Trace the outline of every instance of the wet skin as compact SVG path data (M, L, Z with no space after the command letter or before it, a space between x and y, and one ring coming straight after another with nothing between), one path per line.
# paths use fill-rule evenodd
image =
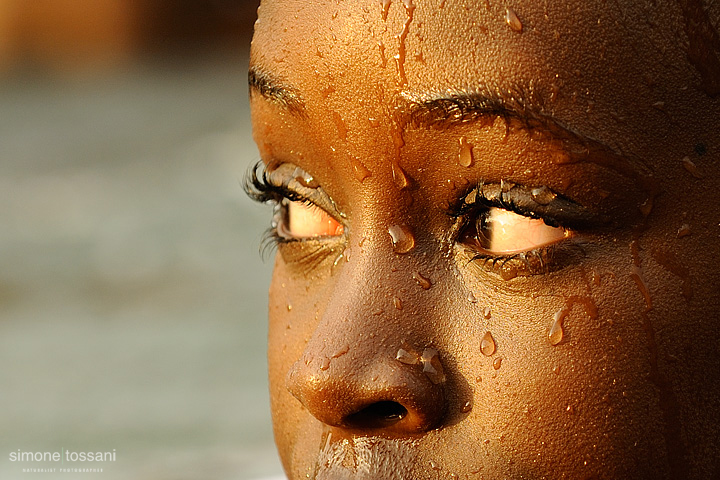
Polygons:
M251 99L254 134L266 167L264 195L283 204L276 214L279 242L270 294L269 364L275 437L285 468L291 479L570 478L717 478L720 474L720 346L718 341L720 226L720 108L717 40L718 8L706 13L690 1L660 7L651 2L538 2L372 1L352 2L263 1L251 50ZM500 213L514 215L508 240L499 240ZM543 228L538 239L526 233Z

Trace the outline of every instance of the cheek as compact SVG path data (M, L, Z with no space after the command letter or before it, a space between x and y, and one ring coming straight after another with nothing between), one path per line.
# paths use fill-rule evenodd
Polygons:
M596 265L595 269L570 268L543 280L540 287L537 279L518 279L493 288L485 282L474 282L470 288L477 303L454 310L463 312L457 322L465 328L446 341L455 343L459 373L468 381L473 397L473 409L457 427L471 438L480 439L481 449L469 443L461 448L483 450L496 461L499 471L535 478L565 469L572 476L577 476L577 465L589 474L607 475L609 467L619 474L649 468L663 468L664 433L657 420L663 416L655 388L649 378L651 371L651 353L642 319L647 304L625 268ZM494 348L486 348L489 331Z

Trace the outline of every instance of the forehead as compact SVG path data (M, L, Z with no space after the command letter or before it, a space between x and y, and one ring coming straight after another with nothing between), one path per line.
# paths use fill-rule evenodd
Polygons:
M449 0L374 0L351 2L308 2L304 0L271 0L262 3L252 49L251 64L294 86L310 106L368 114L367 109L391 109L395 99L404 92L414 94L458 88L497 92L503 96L541 103L546 114L580 132L613 146L619 131L608 132L607 123L635 116L646 124L654 119L641 112L644 103L662 96L656 85L679 89L677 72L686 66L685 53L670 39L677 38L684 26L679 9L662 8L645 1L622 2L622 6L600 2L516 1L511 6L483 0L460 2Z

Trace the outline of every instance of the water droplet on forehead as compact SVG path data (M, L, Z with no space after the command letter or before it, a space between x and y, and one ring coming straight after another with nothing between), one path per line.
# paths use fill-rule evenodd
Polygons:
M392 174L394 182L400 189L406 188L409 184L408 178L402 168L396 162L392 162L391 166L392 170Z
M391 0L382 0L382 17L383 21L386 21L388 16L389 11L391 4Z
M486 356L490 356L494 354L496 349L496 345L494 340L489 330L484 336L481 341L480 347L482 354Z
M531 198L537 203L541 205L548 205L551 201L555 199L557 195L548 188L544 186L531 189Z
M468 143L466 137L460 137L460 151L458 157L458 162L461 166L466 167L470 167L473 162L472 145Z
M361 160L351 155L350 158L351 164L353 169L353 173L355 177L359 182L363 183L365 179L372 175L371 171L361 162Z
M513 9L507 8L505 18L506 22L513 31L518 32L522 32L523 28L522 23Z
M404 254L412 250L415 246L415 240L412 232L409 227L401 225L394 225L388 228L388 232L391 237L394 253Z

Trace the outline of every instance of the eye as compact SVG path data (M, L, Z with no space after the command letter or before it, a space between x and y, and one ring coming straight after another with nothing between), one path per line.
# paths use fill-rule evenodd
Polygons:
M459 238L460 242L478 251L482 256L497 257L507 257L544 248L560 242L571 236L571 231L565 228L547 225L542 219L522 215L512 211L497 207L486 207L477 213L461 233Z
M286 240L300 240L318 237L337 236L342 235L345 227L336 220L321 208L310 202L306 202L291 200L286 198L281 201L279 215L277 222L277 231L279 236Z

